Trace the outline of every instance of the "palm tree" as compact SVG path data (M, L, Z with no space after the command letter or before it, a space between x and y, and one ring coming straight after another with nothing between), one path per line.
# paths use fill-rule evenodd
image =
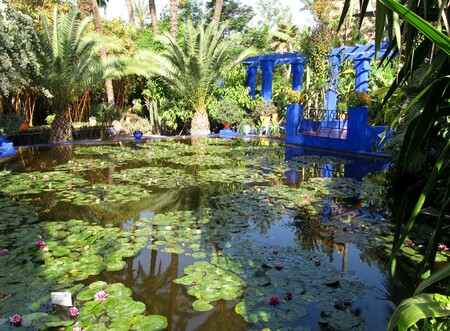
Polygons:
M149 16L149 10L148 3L144 0L134 0L133 4L134 4L136 19L137 17L138 24L141 28L145 26L145 21Z
M129 21L130 24L134 24L135 18L134 10L133 5L133 1L131 0L126 0L126 5L128 13Z
M182 98L193 107L195 113L192 120L191 129L191 134L210 134L210 126L206 108L208 99L219 86L218 81L227 75L234 66L253 53L252 49L236 50L238 34L225 37L226 25L219 27L213 23L205 28L202 23L197 28L189 20L182 29L185 33L184 42L181 46L172 35L167 33L158 37L166 51L161 54L151 53L145 53L152 65L153 74L160 77Z
M218 24L220 23L220 18L222 10L223 4L223 0L216 0L215 3L213 18L212 20Z
M156 9L155 0L149 0L149 5L151 21L152 25L153 33L156 34L157 34L158 30L157 17L156 13Z
M299 49L299 42L300 32L298 26L291 23L289 24L280 24L276 31L272 32L271 35L272 43L269 45L274 48L276 53L292 52ZM287 83L290 76L290 66L286 66L288 67L284 67L285 79Z
M170 30L170 35L174 38L176 38L178 33L178 1L180 0L170 0L169 10Z
M42 24L42 31L39 36L42 47L42 54L41 58L43 74L41 84L50 96L51 103L56 116L52 124L50 142L72 141L72 132L70 122L67 116L72 101L78 97L89 87L101 81L102 75L101 65L98 53L98 39L88 32L92 21L91 17L82 18L81 12L75 7L67 13L59 14L55 6L53 18L53 26L50 25L44 15L41 16Z
M97 0L91 0L91 7L94 18L96 28L97 32L99 35L103 35L103 26L99 10L99 8ZM107 97L108 103L109 105L113 105L115 104L114 99L114 93L113 84L111 79L105 79L105 86ZM107 56L107 52L105 48L101 48L101 56L102 60L106 60Z

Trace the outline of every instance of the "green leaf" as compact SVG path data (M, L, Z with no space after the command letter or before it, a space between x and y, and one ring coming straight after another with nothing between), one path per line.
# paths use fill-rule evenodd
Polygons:
M437 294L422 293L411 298L404 300L400 304L395 310L388 323L387 330L392 331L396 328L400 331L406 330L422 319L429 318L445 317L450 316L450 297L448 296Z
M192 305L195 310L200 311L208 311L214 308L208 301L202 300L195 300Z

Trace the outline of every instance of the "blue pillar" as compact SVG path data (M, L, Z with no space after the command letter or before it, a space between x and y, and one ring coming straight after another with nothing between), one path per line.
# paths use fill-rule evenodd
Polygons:
M326 120L329 121L335 120L335 116L337 107L338 85L338 78L340 62L340 54L332 54L330 57L331 68L329 73L328 82L328 89L325 96L326 102Z
M354 67L356 71L355 87L355 91L366 92L368 91L369 74L370 66L370 59L355 59L354 62Z
M272 60L264 60L260 62L260 64L262 72L262 87L261 94L262 96L267 102L272 100L272 82L274 66L274 61Z
M304 70L304 63L293 63L291 64L292 78L292 90L296 90L301 91L302 89L302 78Z
M249 95L253 98L251 99L255 99L256 93L256 80L258 68L259 67L252 65L246 67L247 76L247 80L246 85L250 88Z

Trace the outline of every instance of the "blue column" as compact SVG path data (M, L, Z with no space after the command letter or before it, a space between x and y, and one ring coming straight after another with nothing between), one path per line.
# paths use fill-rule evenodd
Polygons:
M247 80L246 85L250 88L249 95L253 98L251 99L255 99L256 93L256 80L258 68L259 67L252 65L246 67L247 76Z
M338 77L340 62L340 56L338 55L332 54L330 57L331 68L329 74L328 89L325 96L326 102L326 121L330 121L334 120L335 111L337 108L338 84Z
M262 87L261 94L262 96L267 102L272 100L272 82L274 66L274 61L272 60L264 60L260 62L260 64L262 72Z
M369 74L370 66L370 59L360 59L356 60L355 58L354 63L354 67L356 71L355 87L355 91L366 92L368 91Z
M301 91L302 89L302 77L304 70L304 63L293 63L291 64L292 78L292 90L296 90Z

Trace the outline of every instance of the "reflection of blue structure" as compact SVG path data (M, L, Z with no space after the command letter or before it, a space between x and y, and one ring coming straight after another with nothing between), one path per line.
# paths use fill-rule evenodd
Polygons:
M377 158L354 155L346 154L341 154L337 152L333 152L308 148L304 148L299 146L287 145L285 152L285 160L290 160L296 157L307 155L313 155L330 157L337 157L350 162L344 165L344 176L350 178L360 181L367 174L371 172L388 169L390 162L383 158ZM333 169L331 164L326 163L321 165L322 175L324 177L333 177ZM297 171L291 170L285 174L288 181L292 183L298 182Z
M16 153L17 152L15 148L13 147L13 143L9 142L5 136L0 135L0 158L4 158L12 155Z

